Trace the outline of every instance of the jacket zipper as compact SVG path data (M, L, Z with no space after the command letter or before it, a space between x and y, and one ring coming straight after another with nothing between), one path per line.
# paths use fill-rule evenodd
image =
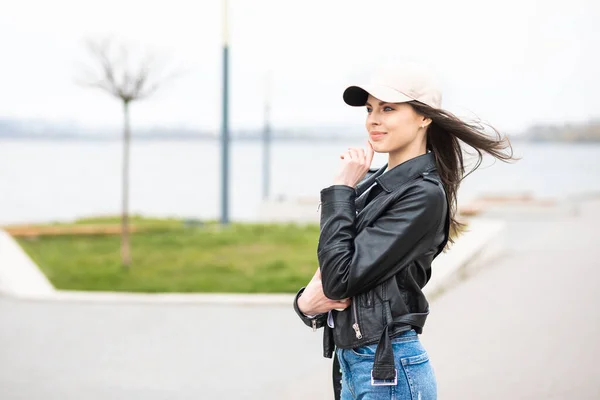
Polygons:
M352 326L355 332L357 340L358 339L362 339L362 336L358 322L357 311L356 302L356 298L352 298L352 309L354 317L354 323Z

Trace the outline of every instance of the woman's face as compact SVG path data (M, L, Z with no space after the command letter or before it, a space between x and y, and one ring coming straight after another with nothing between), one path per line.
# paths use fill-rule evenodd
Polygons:
M379 153L388 153L400 151L412 147L411 145L424 143L426 128L431 120L416 113L410 105L405 103L386 103L370 95L367 100L366 107L368 114L366 121L366 127L369 134L370 141L375 151Z

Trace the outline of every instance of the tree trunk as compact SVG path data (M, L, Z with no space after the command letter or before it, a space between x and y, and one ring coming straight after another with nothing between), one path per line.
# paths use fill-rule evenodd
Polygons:
M130 134L129 107L129 101L123 101L124 121L123 144L122 180L122 202L121 233L121 250L122 264L125 269L129 269L131 262L131 251L129 229L129 215L128 211L129 195L129 156Z

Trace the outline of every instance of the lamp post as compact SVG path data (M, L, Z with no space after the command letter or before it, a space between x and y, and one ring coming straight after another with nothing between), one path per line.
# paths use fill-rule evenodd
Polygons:
M270 150L271 136L270 117L271 101L270 97L271 93L271 75L269 71L266 76L265 81L265 92L264 115L263 144L263 200L268 200L270 189Z
M228 112L229 98L229 83L228 79L229 61L229 37L228 4L228 0L222 0L223 6L223 15L222 60L222 111L221 134L222 165L221 200L221 224L225 225L229 223L229 212L228 208L229 204L229 125L229 117Z

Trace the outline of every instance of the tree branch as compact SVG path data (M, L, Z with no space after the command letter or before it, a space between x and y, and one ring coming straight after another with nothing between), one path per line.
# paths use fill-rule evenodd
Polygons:
M126 47L120 44L115 57L114 53L115 47L112 39L107 38L101 41L87 40L87 46L90 54L100 69L100 74L92 74L89 70L85 70L85 79L80 80L83 86L101 89L122 100L128 102L144 99L149 97L153 94L165 83L182 74L174 73L158 79L151 79L157 69L154 55L148 55L140 61L135 68L130 65L132 52Z

